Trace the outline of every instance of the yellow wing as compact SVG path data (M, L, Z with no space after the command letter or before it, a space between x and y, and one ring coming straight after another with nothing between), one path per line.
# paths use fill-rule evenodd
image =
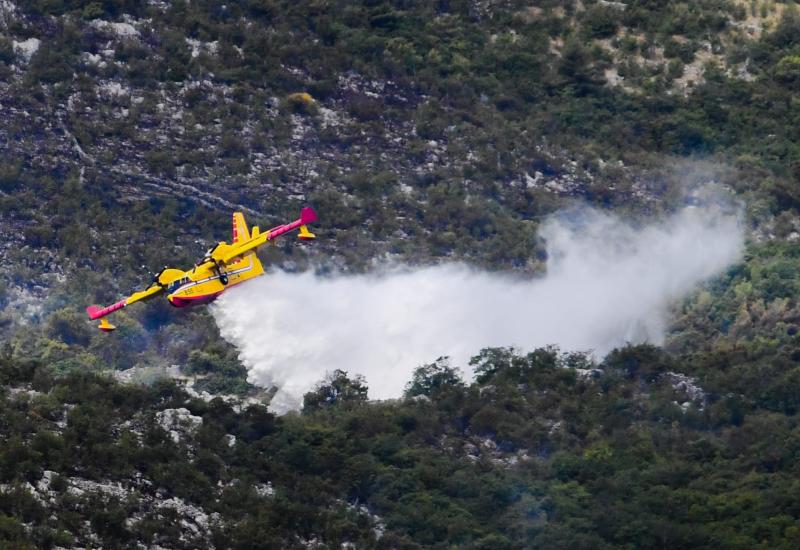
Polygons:
M134 293L126 299L126 305L139 301L145 300L150 298L161 292L164 288L159 285L154 284L150 286L150 287L143 291L139 291Z
M230 246L220 246L211 257L221 263L227 264L236 258L242 256L247 252L257 248L265 244L270 240L270 232L261 234L257 234L249 240L243 243Z
M137 292L122 300L104 308L94 305L87 307L86 310L90 318L94 320L106 316L135 302L145 300L150 298L161 292L164 288L158 284L154 284L145 290Z
M296 229L300 230L299 237L304 240L313 239L315 236L307 230L306 225L317 220L317 216L313 209L307 207L302 209L300 218L290 223L276 227L262 234L254 226L252 234L248 240L244 242L235 242L231 245L222 246L218 247L212 255L213 260L223 263L227 263L249 251L261 246L283 234Z

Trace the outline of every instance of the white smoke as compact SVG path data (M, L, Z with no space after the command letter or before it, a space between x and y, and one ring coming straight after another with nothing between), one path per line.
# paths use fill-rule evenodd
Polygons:
M485 346L512 346L525 350L553 343L566 350L594 351L599 356L624 343L663 342L669 305L701 282L717 274L740 256L743 245L743 230L737 216L711 207L688 207L662 223L636 229L614 217L586 209L550 219L540 230L548 249L547 276L529 279L483 272L458 264L422 268L390 269L367 275L325 277L277 272L227 291L211 308L223 336L238 348L252 383L280 388L271 405L277 410L298 407L303 395L330 370L339 369L366 376L371 398L399 397L416 367L448 354L457 366L466 367L469 358Z

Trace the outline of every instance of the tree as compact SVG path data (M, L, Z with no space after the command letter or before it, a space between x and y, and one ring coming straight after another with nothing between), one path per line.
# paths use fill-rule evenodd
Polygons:
M475 374L475 380L480 384L484 384L493 379L495 375L502 371L509 369L515 356L513 348L485 348L480 351L479 354L471 358L470 363L474 370Z
M663 350L648 344L631 345L613 350L605 359L606 368L622 370L629 378L641 377L651 380L655 379L658 375L671 369L672 365L671 360Z
M87 346L91 339L91 333L85 322L85 319L74 308L62 308L51 315L47 323L48 333L51 337L56 338L69 345Z
M593 63L590 51L582 44L576 40L571 39L565 44L562 57L558 65L558 72L563 80L563 84L572 88L574 94L579 97L590 94L605 83L601 70Z
M338 369L327 375L325 379L318 384L314 390L304 395L303 406L303 412L308 413L333 407L352 408L364 404L367 400L368 387L363 376L357 375L351 379L346 371Z
M459 370L450 366L450 362L449 357L440 357L435 362L418 367L414 372L413 377L406 387L405 392L405 397L408 398L420 395L424 395L430 397L434 397L450 389L463 387L464 383Z

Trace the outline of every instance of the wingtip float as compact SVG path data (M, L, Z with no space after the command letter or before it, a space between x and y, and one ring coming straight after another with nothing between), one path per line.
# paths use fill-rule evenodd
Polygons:
M135 302L149 299L162 292L166 292L168 301L176 308L208 303L214 300L226 289L263 274L265 270L256 254L257 248L293 230L298 230L298 238L305 241L314 239L315 235L306 226L318 220L317 214L311 207L301 209L300 219L278 226L262 233L258 227L248 228L243 213L237 212L233 213L232 243L220 242L208 252L202 260L188 271L167 267L155 276L152 284L147 288L106 307L94 305L85 308L91 320L101 319L98 329L104 332L112 332L116 327L107 320L106 316Z

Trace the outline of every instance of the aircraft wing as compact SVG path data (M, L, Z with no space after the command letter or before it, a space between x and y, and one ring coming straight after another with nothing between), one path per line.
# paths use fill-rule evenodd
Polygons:
M109 306L103 308L93 305L86 308L87 313L92 320L106 316L135 302L148 299L159 293L165 288L160 285L154 284L145 290L136 292L124 299Z
M221 253L219 257L214 257L215 260L225 263L229 262L235 258L241 256L245 253L261 246L283 234L296 229L300 230L299 237L304 240L309 239L313 239L314 235L308 231L306 225L317 220L317 216L314 210L310 207L306 207L301 210L300 218L290 223L276 227L262 234L254 232L250 239L240 244L237 243L230 247L226 247Z

